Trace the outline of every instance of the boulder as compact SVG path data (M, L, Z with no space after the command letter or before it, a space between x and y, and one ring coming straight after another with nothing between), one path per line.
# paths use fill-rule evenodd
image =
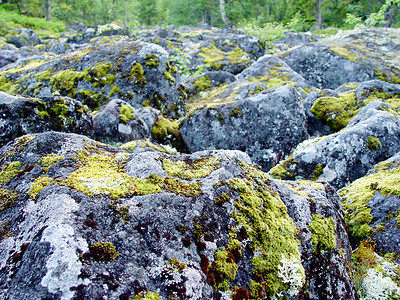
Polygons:
M358 179L348 186L339 191L343 201L343 205L346 212L346 220L349 225L349 233L353 244L357 246L366 238L372 239L375 243L376 250L380 253L395 253L395 259L399 262L400 251L398 246L400 242L400 192L398 183L400 179L399 165L400 159L399 153L389 159L376 165L363 177Z
M355 299L354 289L346 267L349 263L350 249L340 204L329 185L305 182L279 182L253 167L247 155L239 151L205 151L183 156L175 156L152 150L131 153L73 134L50 132L18 138L0 150L1 173L1 193L8 194L1 203L0 220L0 297L14 299L36 298L87 299L159 298L178 297L184 299L225 298L259 298L276 297L322 299Z
M94 116L93 123L96 139L103 142L126 142L138 139L145 139L151 137L151 130L153 127L159 113L158 111L149 107L135 109L126 102L122 100L114 99L107 104L99 113Z
M13 31L9 33L10 35L7 40L7 42L14 45L18 48L24 47L31 46L31 47L42 43L42 42L38 36L33 30L24 28L18 28L13 30Z
M177 117L183 115L185 110L176 90L179 79L176 68L170 63L167 52L158 45L140 42L121 42L90 47L68 54L48 59L28 61L13 68L8 68L0 74L0 89L10 93L39 98L48 97L55 95L69 96L80 101L92 109L97 109L105 104L110 100L118 98L126 101L135 108L150 106L157 108L164 114Z
M93 136L93 124L91 116L87 107L75 100L67 97L55 97L40 99L32 99L13 96L0 91L0 145L4 145L15 138L30 133L37 133L52 130L80 133L89 136Z
M250 155L253 161L259 164L266 170L298 144L307 138L306 117L300 95L294 88L287 85L278 88L261 91L254 95L236 100L232 99L232 103L225 104L215 103L191 112L183 121L180 131L188 149L192 152L207 149L235 149L243 151Z
M327 181L335 187L340 188L365 175L370 168L377 163L386 159L400 151L400 122L398 118L398 112L393 109L389 104L378 101L374 101L365 106L350 122L346 128L337 133L306 141L295 150L292 157L271 170L271 174L277 178L302 178Z

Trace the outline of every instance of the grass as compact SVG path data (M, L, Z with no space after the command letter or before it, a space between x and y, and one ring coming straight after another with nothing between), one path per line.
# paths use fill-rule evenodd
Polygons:
M6 9L4 6L0 6L0 17L1 21L0 26L0 36L4 36L8 33L14 29L19 28L29 28L35 31L40 37L56 35L61 32L65 31L66 27L64 22L60 21L52 21L48 22L43 18L39 18L31 17L24 15L20 15L18 12Z

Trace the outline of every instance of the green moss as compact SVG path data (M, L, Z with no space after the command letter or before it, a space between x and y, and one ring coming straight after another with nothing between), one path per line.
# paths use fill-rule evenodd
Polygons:
M166 177L165 179L164 177L162 184L163 184L163 188L172 192L179 195L190 197L197 197L201 192L201 182L196 182L188 184L184 184L180 179L170 177Z
M336 236L335 232L336 230L336 226L335 222L332 217L328 218L324 218L324 217L318 214L314 214L312 217L312 222L310 223L309 228L311 231L311 238L313 246L313 253L321 253L321 251L332 251L336 246Z
M335 132L347 126L348 122L357 114L360 109L357 106L355 95L355 91L352 91L340 94L338 98L332 97L322 97L316 100L311 108L311 112L320 120L331 128Z
M325 189L324 185L322 183L314 182L316 181L304 180L297 180L296 183L300 185L308 186L314 189L320 190L324 191Z
M238 106L235 107L230 111L229 116L232 118L237 118L241 116L242 114L241 108Z
M223 125L224 117L222 113L218 113L217 116L217 118L221 125L222 123Z
M18 194L15 191L6 189L1 189L0 187L0 212L9 208L12 208L18 198Z
M35 76L36 81L42 80L42 81L46 80L50 80L52 73L52 68L50 68L46 70L41 72L36 73Z
M47 176L42 176L37 178L36 178L31 185L31 187L28 193L32 198L34 200L36 200L39 193L46 187L52 184L53 179Z
M336 53L340 56L341 56L352 62L357 62L357 55L353 54L352 52L345 48L341 46L336 45L331 47L331 50Z
M0 75L0 90L9 94L15 95L16 94L17 94L19 87L18 83L12 81L7 79L4 75Z
M295 176L294 172L291 170L291 166L297 164L297 163L293 158L289 158L281 162L270 170L269 173L271 176L277 179L284 180L294 180Z
M310 180L317 181L319 177L323 174L323 169L327 166L324 164L319 164L317 165L316 165L314 170L313 173L313 178Z
M216 289L224 291L228 290L229 286L229 282L234 281L238 267L236 263L232 254L224 249L220 249L214 253L215 271L223 278L222 282L216 288Z
M371 151L375 151L381 149L382 147L381 143L379 139L380 138L368 136L366 143L367 148Z
M159 61L158 57L154 54L148 54L145 56L145 60L148 61L144 64L150 68L154 68L158 66L159 65Z
M376 168L377 172L366 176L356 180L350 186L343 188L338 192L342 199L345 212L345 219L349 226L350 237L353 243L357 244L362 240L374 233L373 229L368 225L372 220L371 210L367 203L368 203L376 192L378 192L384 196L388 197L396 195L400 195L400 169L397 165L393 168L387 168L387 163L382 163Z
M61 155L61 156L54 154L51 154L44 156L39 160L38 164L42 165L42 166L46 172L47 172L51 165L52 165L60 160L65 158L65 155Z
M329 28L327 29L315 30L311 31L313 34L318 35L327 35L325 36L335 35L338 31L338 29L333 28Z
M259 93L265 90L265 87L264 87L260 85L261 86L256 86L254 91L250 91L249 94L254 95Z
M23 151L29 142L30 142L35 139L35 137L31 135L27 134L29 135L25 135L16 139L12 146L12 150L7 152L5 156L8 157L14 155ZM1 175L0 177L0 183L1 181Z
M16 176L17 176L19 168L20 168L21 164L21 162L17 161L13 162L10 162L0 169L0 186L7 183Z
M121 254L116 251L116 250L115 246L110 242L105 242L101 241L94 244L90 245L89 249L90 251L90 256L93 260L102 261L115 261L115 259Z
M14 68L12 68L2 72L2 74L8 74L21 73L35 69L49 61L43 60L38 60L32 59L34 60L30 60Z
M221 158L209 156L211 157L203 157L199 159L192 162L180 161L174 161L170 159L166 158L162 158L162 162L164 170L170 175L179 177L184 179L197 178L207 177L210 173L220 167Z
M249 59L247 54L241 48L235 47L233 51L229 52L225 52L216 48L217 47L213 44L210 49L205 47L201 48L201 52L197 55L203 58L204 63L210 65L213 69L218 70L228 62L232 64L242 64L240 63L246 64L250 63L250 59Z
M167 148L157 144L152 143L148 141L141 141L140 144L140 146L144 148L148 147L164 153L172 154L172 155L176 154L176 151L173 149Z
M116 85L113 85L110 90L110 97L113 97L115 94L120 92L120 88Z
M0 242L6 239L12 235L10 223L9 221L5 221L0 227Z
M149 300L162 300L159 295L159 294L155 292L151 292L147 291L148 292L142 292L134 296L133 300L142 300L140 299Z
M288 216L286 207L279 198L278 194L269 189L267 184L269 180L268 176L257 170L251 167L247 167L247 172L251 178L257 179L255 180L250 180L234 178L229 181L229 186L240 194L240 199L234 202L237 210L232 215L236 222L247 231L248 236L252 241L252 247L258 254L254 256L252 260L253 270L253 278L250 283L250 287L252 291L252 296L256 298L263 294L272 297L278 293L285 292L289 287L278 275L278 267L281 263L282 255L286 256L289 255L300 262L299 242L296 237L297 229L292 219ZM300 264L301 276L303 282L305 277L304 270Z
M291 81L291 77L287 75L287 72L283 70L284 68L285 67L279 64L276 64L275 66L270 69L269 74L257 77L252 77L247 80L251 82L262 83L263 83L267 85L268 89L269 89L281 86L288 84L293 85L295 85L295 83ZM259 90L261 90L262 86L261 87L260 85Z
M129 79L135 79L136 83L137 83L143 86L147 83L146 79L144 76L144 72L143 68L141 64L136 62L132 65L130 74L129 75Z
M219 196L217 196L214 200L215 205L220 206L220 207L224 205L225 203L230 201L230 198L228 194L226 193L224 193Z
M164 74L164 78L172 85L175 81L175 79L169 71L166 71L162 74Z
M52 75L50 79L50 83L53 87L53 91L62 91L67 92L69 97L73 97L76 93L76 89L78 81L86 77L88 71L84 72L77 72L73 67L72 69L62 70Z
M179 130L179 125L177 121L167 119L163 117L159 117L159 118L155 123L151 131L153 137L158 140L164 140L168 135L173 134L174 131Z
M399 214L396 219L397 224L397 228L400 228L400 214Z
M126 143L120 146L122 149L128 152L132 151L133 150L137 147L137 145L136 141L133 141Z
M93 82L93 87L95 88L99 87L103 87L108 84L112 84L115 82L116 78L114 74L109 74L110 70L112 70L113 67L111 63L98 62L95 66L84 70L85 75L85 80L89 82Z
M201 92L207 89L211 86L211 79L207 76L203 76L199 78L193 83L193 86L197 88L199 92Z
M120 108L120 112L119 117L121 122L125 124L126 124L131 120L135 119L135 116L133 112L133 108L129 105L124 105L122 104Z

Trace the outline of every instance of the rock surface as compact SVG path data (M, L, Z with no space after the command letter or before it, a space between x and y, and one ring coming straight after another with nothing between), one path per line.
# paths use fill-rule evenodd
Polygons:
M280 294L296 299L308 294L311 299L320 299L323 295L328 299L354 299L354 289L346 268L351 253L340 203L329 185L305 182L278 182L252 166L247 154L237 151L205 151L183 156L172 156L155 150L129 154L123 150L104 145L82 136L52 132L21 137L1 149L1 191L10 195L1 206L0 297L5 298L60 298L64 299L99 298L120 299L150 292L159 294L162 298L175 297L195 299L245 295L261 298Z

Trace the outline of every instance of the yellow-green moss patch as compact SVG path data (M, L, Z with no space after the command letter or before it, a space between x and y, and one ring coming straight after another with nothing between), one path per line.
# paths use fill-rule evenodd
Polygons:
M295 176L293 171L291 170L291 166L297 164L297 162L293 159L295 158L289 158L281 162L270 170L269 172L271 176L277 179L284 180L294 180Z
M77 72L73 67L72 69L62 70L52 75L50 79L50 83L53 87L53 91L64 91L68 92L68 96L73 96L76 94L76 90L77 82L82 79L87 75L87 72Z
M371 151L375 151L381 149L382 147L380 140L376 137L368 136L366 143L367 148Z
M246 64L250 63L250 58L249 60L248 54L241 49L236 46L233 51L229 52L225 52L219 49L213 44L210 49L205 47L201 48L201 52L197 55L203 58L205 64L209 65L216 70L218 70L228 62L232 64L238 64L242 63Z
M133 150L137 147L137 145L136 141L133 141L126 143L120 146L122 149L128 152L132 151Z
M34 200L36 200L37 197L40 192L41 191L52 183L53 179L47 176L42 176L40 177L39 177L34 180L28 193L32 198Z
M213 171L220 167L221 158L209 156L211 157L203 157L199 159L192 162L180 161L174 161L170 159L166 158L162 158L163 167L166 172L170 175L179 177L184 179L195 178L201 178L209 175Z
M126 124L131 120L135 119L135 116L133 112L134 111L132 107L129 105L124 105L122 104L120 108L120 112L119 117L122 123Z
M46 172L47 172L51 165L65 158L65 155L64 155L48 154L50 155L43 156L38 163L38 164L42 165L42 166Z
M271 297L279 293L283 293L290 288L289 284L285 282L278 276L279 268L281 264L282 256L286 257L290 257L300 261L299 242L296 237L297 229L292 219L288 216L286 207L275 192L269 189L267 183L268 179L260 180L263 176L261 178L257 176L258 180L253 181L235 178L229 181L229 187L236 191L240 194L240 199L234 202L237 211L232 214L239 226L244 227L249 237L252 241L252 246L256 254L252 259L253 271L253 279L250 284L253 297L258 298L265 292L267 296ZM303 283L305 277L303 267L299 264L299 275ZM257 170L252 170L253 174L257 175Z
M207 76L202 76L194 81L193 86L197 88L199 92L201 92L207 89L211 86L211 79Z
M18 194L14 191L6 189L0 189L0 212L9 208L12 208L18 198Z
M167 119L163 117L159 117L155 124L154 125L151 132L154 138L158 140L161 140L165 139L168 135L173 134L174 131L178 130L179 126L178 122L176 121Z
M21 165L21 162L17 161L13 162L10 162L0 169L0 186L6 183L7 183L16 176Z
M147 54L145 57L146 62L145 65L150 68L154 68L158 66L159 65L159 61L158 57L154 54Z
M131 79L135 79L136 83L137 83L143 86L144 85L147 83L146 79L144 76L144 72L143 68L141 64L136 62L132 65L130 75L129 73L129 78Z
M321 253L321 251L329 251L333 250L336 246L336 236L335 232L336 230L336 226L335 222L332 217L326 218L318 214L314 214L312 217L312 221L309 226L309 228L311 231L311 238L313 246L313 252L317 253Z
M161 300L161 299L158 293L154 292L146 291L148 292L141 292L134 297L133 300Z
M116 251L116 250L115 246L110 242L105 242L101 241L94 244L90 245L89 249L90 251L90 257L95 260L102 261L115 261L115 259L121 254Z

